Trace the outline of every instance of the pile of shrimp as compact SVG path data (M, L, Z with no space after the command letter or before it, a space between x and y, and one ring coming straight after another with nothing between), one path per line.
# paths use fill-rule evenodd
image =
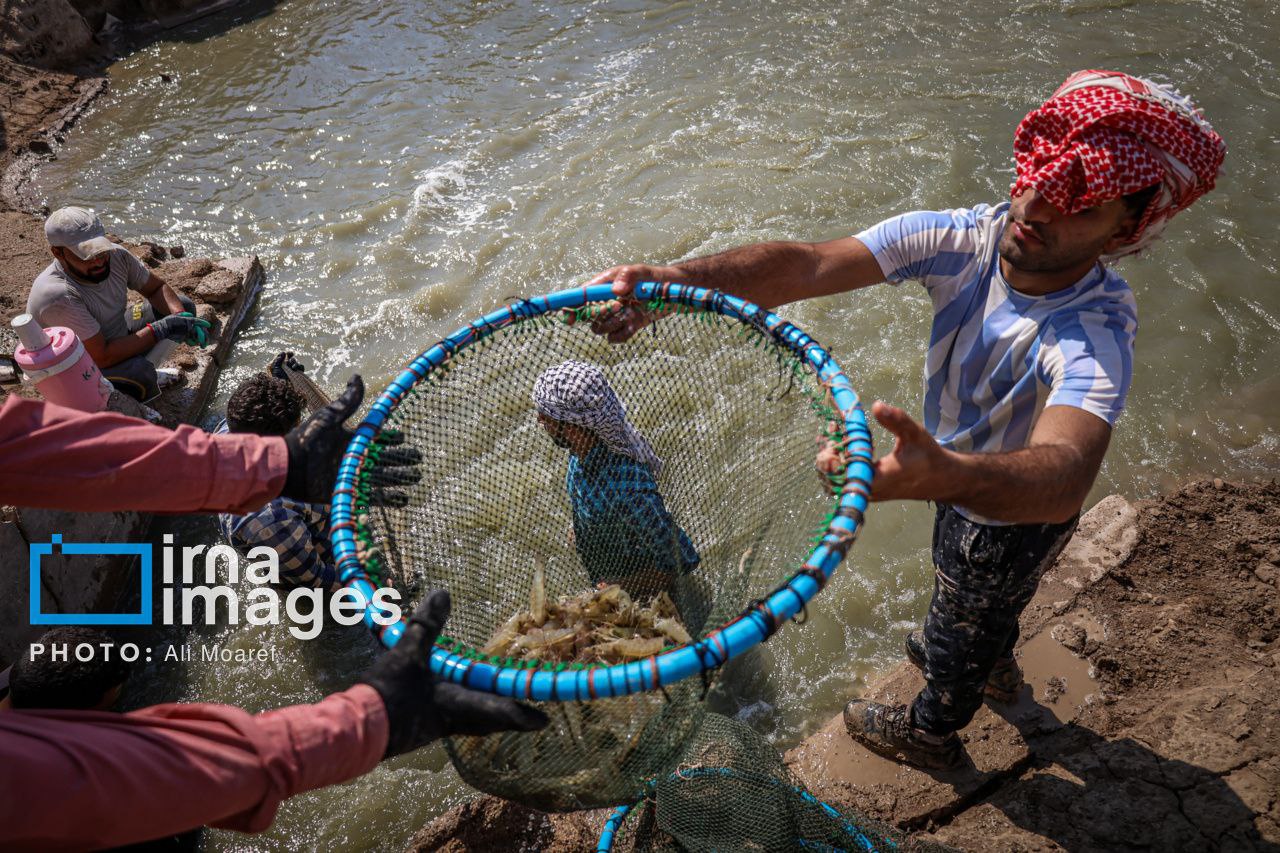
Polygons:
M481 650L486 654L524 660L600 664L612 664L645 658L660 652L665 648L691 642L691 637L679 618L678 611L667 592L661 591L642 607L619 585L606 585L571 596L561 596L555 601L548 600L545 588L545 570L539 563L534 570L529 609L517 613L505 622Z

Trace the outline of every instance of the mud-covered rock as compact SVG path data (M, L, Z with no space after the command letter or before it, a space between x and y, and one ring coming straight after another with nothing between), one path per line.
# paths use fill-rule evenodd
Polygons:
M21 63L44 69L82 70L100 65L110 59L112 43L129 32L144 33L177 25L198 15L233 4L234 0L20 0L0 5L0 52Z
M155 268L161 265L167 258L167 251L162 245L147 241L143 241L135 246L130 246L129 250L145 265L151 268Z
M556 853L594 849L600 830L610 810L602 810L564 814L547 814L495 797L486 795L458 805L428 824L411 839L408 845L409 851L440 851L444 853L467 853L506 849L525 849Z
M241 294L243 290L243 279L232 271L224 269L217 269L212 272L200 278L194 290L194 294L200 301L213 305L221 306L233 303Z
M0 11L0 51L21 63L47 69L62 68L75 65L94 48L93 31L69 0L24 0L23 2L5 3Z
M177 291L193 298L199 299L198 290L202 280L219 268L212 261L206 258L197 258L165 263L160 273L167 283Z
M229 306L241 296L244 286L243 275L215 264L206 257L187 260L171 261L163 265L162 276L174 289L200 302L222 307Z
M1087 632L1082 626L1071 624L1064 624L1055 627L1051 632L1051 636L1069 650L1078 655L1083 653L1087 638Z

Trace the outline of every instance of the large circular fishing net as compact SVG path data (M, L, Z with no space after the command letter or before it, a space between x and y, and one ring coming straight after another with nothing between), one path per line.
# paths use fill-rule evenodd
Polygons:
M709 853L725 851L894 851L941 851L945 848L916 841L890 826L820 801L793 778L776 749L742 722L709 712L672 770L648 782L643 799L615 811L605 823L597 849L598 853Z
M519 301L464 328L419 356L376 401L347 453L333 502L334 553L344 582L371 598L375 585L401 589L406 614L433 587L450 590L454 611L430 661L434 672L474 688L544 703L552 723L540 733L450 739L447 749L464 780L483 790L549 811L632 803L646 781L670 770L702 723L706 693L717 667L763 640L800 612L838 565L860 527L869 492L871 445L858 398L829 354L796 327L765 311L716 291L645 283L636 292L661 318L624 344L612 344L590 331L590 320L612 296L606 284ZM389 433L423 457L420 481L408 485L378 459ZM819 446L844 456L838 473L824 478L814 468ZM400 637L401 624L378 625L373 607L365 620L388 646ZM404 506L380 505L369 496L391 486L408 496Z

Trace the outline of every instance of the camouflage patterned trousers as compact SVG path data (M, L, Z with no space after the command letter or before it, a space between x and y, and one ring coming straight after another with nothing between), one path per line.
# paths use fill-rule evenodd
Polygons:
M998 660L1012 656L1019 635L1018 618L1033 596L1041 578L1071 538L1079 516L1065 523L997 526L972 522L950 506L939 504L937 508L933 537L932 556L935 567L935 588L924 627L927 664L925 668L926 685L912 705L915 726L940 736L966 727L981 706L988 675Z

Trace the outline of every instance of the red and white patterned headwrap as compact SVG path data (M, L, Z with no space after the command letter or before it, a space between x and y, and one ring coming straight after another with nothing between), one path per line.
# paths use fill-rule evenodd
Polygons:
M1032 187L1061 212L1068 215L1159 183L1161 187L1144 213L1131 242L1102 260L1109 261L1143 250L1159 236L1170 218L1212 188L1225 154L1225 144L1191 101L1170 87L1117 72L1088 70L1072 74L1044 105L1028 114L1016 129L1014 143L1017 177L1010 194L1013 198Z

